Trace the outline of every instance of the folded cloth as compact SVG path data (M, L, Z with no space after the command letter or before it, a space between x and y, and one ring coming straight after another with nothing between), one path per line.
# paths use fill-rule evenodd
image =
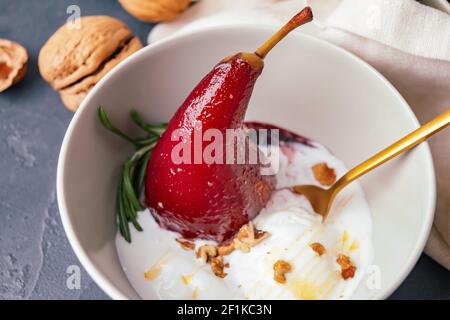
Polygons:
M450 15L420 4L412 0L344 0L325 22L325 27L321 35L325 39L334 43L354 53L376 68L395 86L408 102L422 124L450 108ZM450 132L447 130L429 140L435 164L438 191L436 214L431 233L424 252L450 270Z
M239 23L273 25L279 25L284 22L306 4L311 6L315 15L315 23L303 28L301 32L309 33L336 44L359 56L380 71L399 91L408 102L420 121L424 123L450 107L450 15L423 5L413 0L289 0L283 1L265 0L238 1L234 0L201 0L174 22L160 25L153 29L148 40L152 42L176 33L187 32L208 26ZM450 130L431 138L430 143L434 159L437 179L438 200L434 224L425 250L428 255L450 270Z

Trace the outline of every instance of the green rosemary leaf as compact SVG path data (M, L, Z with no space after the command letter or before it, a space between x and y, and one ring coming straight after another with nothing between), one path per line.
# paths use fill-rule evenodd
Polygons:
M159 140L159 136L152 136L152 137L136 139L135 142L141 146L141 147L145 147Z
M134 110L130 111L130 116L134 123L144 130L159 137L164 132L167 127L167 123L157 124L159 125L153 125L145 123L138 112Z
M117 194L116 203L118 214L119 229L121 234L127 242L131 243L131 236L127 218L126 215L124 205L122 201L122 181L120 181L117 190Z
M135 146L137 147L139 146L134 139L133 139L112 124L108 117L106 112L102 106L98 106L98 116L101 123L106 129L127 141L131 143Z
M156 136L151 144L149 144L135 152L136 153L132 156L128 162L134 162L138 161L141 157L154 148L157 142L158 138Z
M133 164L133 161L129 160L125 163L123 174L123 191L126 195L126 196L133 208L137 210L141 210L143 209L140 204L134 190L133 185L131 181L131 168Z
M134 219L131 219L131 221L134 227L137 231L142 232L143 230L143 229L139 223L137 222L136 218L132 218Z
M136 208L130 203L129 199L126 194L122 192L122 202L124 206L127 217L131 222L137 231L141 231L143 230L139 223L137 221L137 214L138 208Z
M153 150L149 150L144 155L139 162L137 169L137 171L135 177L135 191L138 196L142 193L144 185L145 176L147 168L148 161L151 155L152 151Z

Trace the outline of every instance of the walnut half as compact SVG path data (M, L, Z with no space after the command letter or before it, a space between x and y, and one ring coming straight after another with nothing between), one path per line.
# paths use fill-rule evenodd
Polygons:
M63 103L70 111L76 111L82 101L88 93L106 74L127 57L142 48L139 38L134 35L126 24L114 18L106 16L84 16L79 19L79 27L74 27L68 23L59 28L46 42L40 51L38 61L39 70L43 79L49 83L53 89L59 91Z
M28 59L28 55L26 49L18 43L5 39L0 39L0 92L2 92L23 79L26 73Z

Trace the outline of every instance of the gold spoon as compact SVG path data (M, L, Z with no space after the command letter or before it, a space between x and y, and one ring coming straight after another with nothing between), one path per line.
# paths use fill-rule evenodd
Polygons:
M339 192L345 187L356 179L369 172L391 159L404 152L416 146L431 136L450 125L450 109L437 117L378 153L349 171L329 188L326 190L313 185L300 185L292 187L294 192L305 196L310 202L314 211L323 216L323 223L327 219L333 202Z

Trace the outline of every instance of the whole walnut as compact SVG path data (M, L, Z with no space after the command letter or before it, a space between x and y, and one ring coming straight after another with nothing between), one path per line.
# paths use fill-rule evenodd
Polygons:
M55 90L59 91L62 100L68 109L75 111L92 87L105 75L120 62L143 47L140 40L132 34L127 25L114 18L106 16L86 16L79 19L79 28L66 24L61 27L49 38L40 51L38 61L39 68L41 75Z
M188 7L190 0L119 0L119 2L125 10L133 16L142 21L147 22L156 22L169 21L174 19Z

